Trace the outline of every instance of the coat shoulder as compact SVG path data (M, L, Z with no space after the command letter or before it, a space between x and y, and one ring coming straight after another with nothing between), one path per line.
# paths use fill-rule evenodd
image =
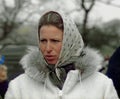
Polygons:
M113 81L104 74L100 72L95 72L94 75L96 75L96 76L99 80L108 81L108 82L111 81Z

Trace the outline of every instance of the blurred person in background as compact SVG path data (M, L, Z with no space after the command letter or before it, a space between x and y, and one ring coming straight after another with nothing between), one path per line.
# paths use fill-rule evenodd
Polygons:
M0 99L2 99L2 96L0 94Z
M0 65L0 95L2 98L3 99L4 99L4 97L8 87L8 82L7 71L7 67L5 65L1 64Z
M118 47L110 58L109 62L108 67L107 73L106 73L108 77L110 77L113 81L115 87L119 96L120 99L120 47Z
M39 46L30 49L27 55L26 55L22 58L21 63L22 64L25 71L26 72L22 74L10 82L9 87L5 96L5 99L118 99L118 97L115 89L113 85L112 80L103 74L99 72L98 71L99 65L100 67L103 59L99 52L93 49L86 47L84 47L84 43L80 34L75 24L72 19L65 15L61 13L54 11L50 11L46 13L40 18L40 19L38 27L38 36Z

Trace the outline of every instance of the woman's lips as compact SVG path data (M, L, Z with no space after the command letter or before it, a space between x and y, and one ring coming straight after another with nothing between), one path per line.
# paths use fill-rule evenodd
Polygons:
M49 61L51 61L55 59L55 56L53 55L45 55L45 59Z

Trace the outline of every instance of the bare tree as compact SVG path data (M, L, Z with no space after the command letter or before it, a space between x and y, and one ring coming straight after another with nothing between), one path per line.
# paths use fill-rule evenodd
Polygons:
M87 45L88 41L87 39L88 31L88 25L87 24L89 19L89 15L92 10L97 2L100 3L107 4L105 5L110 5L116 7L120 7L120 5L114 3L112 2L116 0L77 0L77 2L79 5L78 1L79 3L80 1L80 9L81 7L84 13L82 25L82 33L84 41Z
M84 42L87 44L88 43L87 40L87 24L89 16L89 12L90 13L92 9L95 4L95 0L81 0L81 6L84 12L83 25L82 29L83 28L82 30Z
M13 31L13 29L18 27L20 23L21 24L23 23L17 22L16 21L17 16L20 11L22 7L25 2L24 0L19 1L21 0L15 0L15 5L16 6L12 7L7 6L5 0L2 0L1 5L2 6L2 10L0 16L0 25L1 35L0 40L4 39L9 33Z
M14 0L14 6L12 7L8 6L5 1L6 0L2 0L0 6L1 6L0 15L0 41L4 39L12 32L16 29L18 28L29 20L33 14L34 15L36 13L40 12L40 6L46 2L47 2L47 0L41 1L38 0L38 3L36 5L31 2L31 0Z

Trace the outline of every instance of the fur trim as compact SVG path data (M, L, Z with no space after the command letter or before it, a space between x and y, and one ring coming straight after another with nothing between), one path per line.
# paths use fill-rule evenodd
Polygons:
M39 50L37 47L29 47L28 54L23 57L20 62L21 65L22 63L23 69L24 69L26 74L36 80L43 81L43 83L47 75L47 73L51 72L47 69L47 67L43 65L41 65L41 64ZM75 63L76 68L80 70L81 72L82 70L82 79L83 79L89 76L96 71L98 71L101 67L101 63L102 65L103 58L97 50L89 48L90 47L85 47L87 48L83 48L83 50L80 56L78 57L76 62Z
M39 48L34 46L28 47L28 48L27 52L29 53L24 56L23 57L20 62L20 63L23 67L23 69L24 69L26 74L32 78L36 80L38 80L44 82L45 78L46 78L46 74L49 72L47 68L48 67L46 67L42 65L40 64L42 64L40 60Z
M86 48L83 48L83 50L80 56L76 62L75 64L76 68L80 69L81 71L82 69L82 74L83 72L82 77L82 78L86 78L87 77L96 71L100 70L100 69L102 66L103 58L101 54L100 55L99 51L88 47L84 47Z

